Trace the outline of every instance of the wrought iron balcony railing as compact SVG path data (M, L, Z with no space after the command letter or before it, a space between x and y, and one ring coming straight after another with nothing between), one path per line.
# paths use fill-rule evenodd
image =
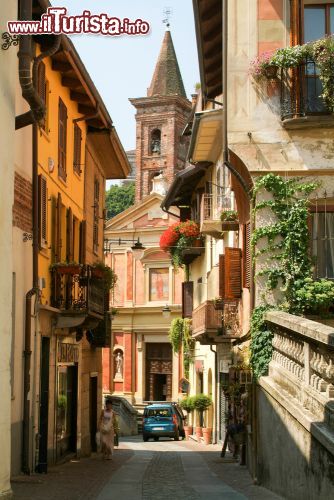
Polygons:
M192 334L194 338L199 340L202 344L218 343L221 341L226 341L227 338L238 338L242 332L239 327L238 308L238 301L224 300L223 307L217 307L217 301L212 300L208 300L196 308L192 314Z
M314 61L308 60L294 68L285 68L281 69L281 93L280 100L281 120L292 118L303 117L307 115L322 115L331 113L325 102L321 97L322 89L322 84L319 77L319 71Z
M105 282L102 277L94 275L94 269L90 266L73 266L73 268L66 266L62 266L52 268L51 297L51 305L63 311L86 312L97 316L103 318L106 310L106 295Z

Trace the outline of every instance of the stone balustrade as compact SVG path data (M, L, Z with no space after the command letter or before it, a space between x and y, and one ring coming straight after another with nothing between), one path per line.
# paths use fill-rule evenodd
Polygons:
M266 320L274 334L273 343L273 353L272 360L269 366L269 376L305 408L324 422L334 429L334 328L300 317L279 311L271 311L266 314Z

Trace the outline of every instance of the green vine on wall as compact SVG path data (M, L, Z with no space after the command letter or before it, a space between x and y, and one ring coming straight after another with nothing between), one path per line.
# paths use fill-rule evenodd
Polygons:
M283 292L284 300L275 307L294 314L300 314L304 312L300 297L300 292L308 281L312 279L312 269L309 251L308 210L309 203L308 196L320 185L315 182L302 182L300 178L285 179L277 175L269 174L260 178L256 181L253 193L253 198L255 205L253 212L254 216L263 209L269 209L274 217L267 218L274 221L254 230L251 241L254 263L257 263L259 258L265 259L265 264L255 276L266 276L266 289L263 297L264 303L253 310L251 321L251 363L254 374L258 377L266 373L272 354L272 333L269 329L264 319L265 313L274 306L267 303L266 292L279 288ZM257 193L264 190L272 195L272 199L256 202ZM257 247L261 241L262 246L259 250Z
M173 351L177 353L180 352L182 346L183 356L183 362L185 377L188 378L189 374L190 363L192 362L192 351L194 347L195 342L191 335L191 320L186 318L176 318L172 320L169 332L169 339L172 345Z

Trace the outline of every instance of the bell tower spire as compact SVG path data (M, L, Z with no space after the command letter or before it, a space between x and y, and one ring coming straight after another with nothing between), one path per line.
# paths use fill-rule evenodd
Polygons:
M191 103L187 98L170 31L166 31L164 37L150 87L148 89L146 97L130 99L130 101L137 111L136 116L136 202L140 201L152 192L155 183L154 179L158 177L167 189L174 178L176 173L184 168L187 149L187 139L181 136L191 111Z

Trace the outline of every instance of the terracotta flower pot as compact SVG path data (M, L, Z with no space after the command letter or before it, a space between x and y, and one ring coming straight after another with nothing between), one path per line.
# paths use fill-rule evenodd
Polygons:
M185 437L187 441L188 440L190 435L192 435L193 431L193 426L187 425L188 426L184 426L185 433Z
M201 440L200 438L203 436L202 429L202 427L196 427L195 430L196 437L198 442L202 441Z
M207 445L211 444L212 436L212 428L203 428L203 433L204 443Z

